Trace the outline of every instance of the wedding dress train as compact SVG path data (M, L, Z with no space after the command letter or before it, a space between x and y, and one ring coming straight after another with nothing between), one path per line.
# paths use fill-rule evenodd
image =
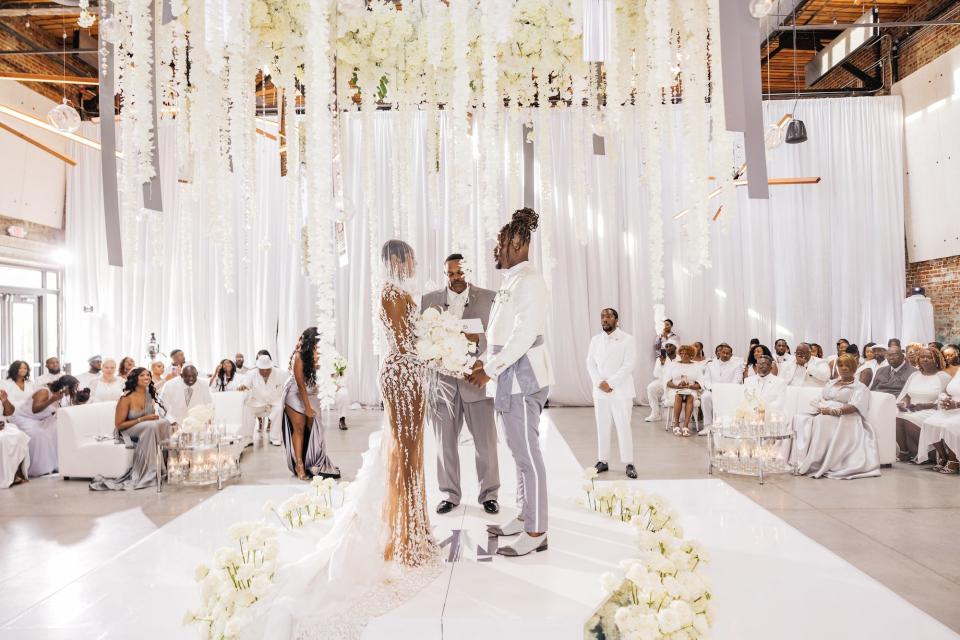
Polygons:
M386 332L388 350L380 370L379 380L386 416L382 430L371 435L357 479L346 488L343 505L336 511L333 526L303 557L280 568L273 593L260 603L261 612L242 637L275 640L336 640L359 638L368 622L410 599L443 571L439 550L431 534L426 504L423 462L424 366L413 350L413 323L418 312L408 294L389 283L383 288L381 307L405 305L402 321L392 320L382 307L380 316Z

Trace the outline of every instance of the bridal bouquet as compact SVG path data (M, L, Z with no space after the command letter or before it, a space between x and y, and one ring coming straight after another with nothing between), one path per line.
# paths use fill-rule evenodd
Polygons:
M448 311L442 311L436 308L427 308L416 321L414 327L416 352L429 368L444 374L459 377L469 374L476 359L473 355L476 351L476 345L467 338L462 329L462 321Z

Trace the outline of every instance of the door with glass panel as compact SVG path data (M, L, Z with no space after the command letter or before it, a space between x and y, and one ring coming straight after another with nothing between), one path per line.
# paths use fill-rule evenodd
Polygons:
M58 272L47 269L0 264L0 363L3 377L10 363L17 360L25 361L30 364L33 378L42 373L42 363L48 357L59 356L60 350L60 278Z

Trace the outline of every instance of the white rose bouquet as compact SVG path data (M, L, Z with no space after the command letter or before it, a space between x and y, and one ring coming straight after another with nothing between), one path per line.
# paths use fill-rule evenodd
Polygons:
M429 368L443 374L459 377L469 374L475 361L476 345L467 338L462 329L462 321L447 311L442 311L436 308L427 308L416 322L414 329L416 340L415 346L418 356L425 361Z
M187 416L181 423L179 429L181 433L196 434L202 433L208 430L213 423L215 417L213 405L201 405L190 409Z

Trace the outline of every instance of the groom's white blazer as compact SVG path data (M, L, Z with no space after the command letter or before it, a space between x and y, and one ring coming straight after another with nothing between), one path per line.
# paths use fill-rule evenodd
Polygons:
M502 347L495 355L491 355L484 363L484 372L493 379L486 388L488 395L496 397L497 376L526 354L540 388L554 384L554 374L545 343L533 346L539 336L543 336L546 326L549 295L545 281L537 269L528 261L514 266L508 270L494 301L486 334L489 354L494 346ZM512 393L521 393L519 382L514 377Z

